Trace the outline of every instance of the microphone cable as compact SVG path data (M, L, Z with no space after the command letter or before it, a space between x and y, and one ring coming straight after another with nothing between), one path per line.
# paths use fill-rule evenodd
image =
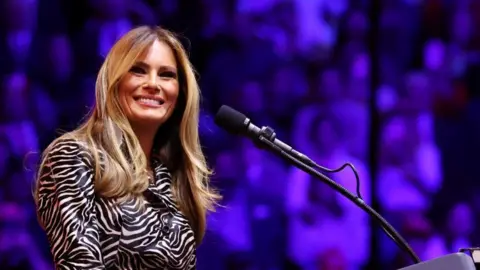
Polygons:
M313 167L325 172L332 173L337 173L343 171L346 167L350 167L353 172L355 176L356 182L356 198L360 199L360 200L364 201L360 191L360 183L361 183L359 175L353 164L349 162L345 163L338 168L336 169L330 169L326 167L324 167L311 160L311 164ZM381 225L382 230L398 245L396 246L402 246L395 237L393 237L391 233L389 231L384 225L380 223ZM335 182L333 179L331 180ZM409 252L408 250L405 251ZM293 155L292 158L294 158ZM372 196L374 196L373 193Z
M315 168L324 172L331 173L337 173L343 171L347 166L351 169L355 176L356 184L356 199L364 200L361 194L361 183L360 178L358 172L352 163L348 162L335 169L331 169L320 165L311 159L307 157L303 158L303 160L299 160L295 157L294 156L289 154L291 157L297 159L298 162L302 162L304 160L308 161L307 164L310 165ZM381 222L381 226L382 230L398 245L396 246L402 246L399 242L389 231ZM337 182L332 179L332 181L336 183ZM410 253L407 249L406 251ZM374 196L374 194L371 195Z
M322 166L313 161L312 161L311 165L316 168L324 172L331 173L337 173L343 171L346 167L350 167L353 172L355 176L356 182L356 197L363 200L360 190L361 189L360 184L361 184L359 175L353 164L349 162L345 163L338 168L336 169L331 169Z

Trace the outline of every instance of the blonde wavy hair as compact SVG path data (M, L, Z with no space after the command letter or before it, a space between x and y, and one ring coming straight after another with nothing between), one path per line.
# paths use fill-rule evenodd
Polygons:
M147 189L149 182L147 170L148 161L132 128L121 107L118 97L118 83L134 64L139 56L150 47L156 39L170 46L174 53L178 67L179 93L176 108L172 115L158 130L155 140L155 146L151 154L158 157L170 170L173 180L172 190L178 206L188 219L194 231L197 244L201 242L205 233L207 211L212 211L220 197L209 185L210 171L200 145L198 129L200 104L200 91L193 68L182 45L173 33L163 28L142 26L132 29L114 44L100 69L96 82L96 102L91 114L80 127L57 138L50 146L54 145L56 141L69 138L84 142L95 159L95 179L94 184L96 193L103 197L124 200L134 197L142 197L142 193ZM100 169L100 154L105 167ZM43 154L44 158L51 147L47 147Z

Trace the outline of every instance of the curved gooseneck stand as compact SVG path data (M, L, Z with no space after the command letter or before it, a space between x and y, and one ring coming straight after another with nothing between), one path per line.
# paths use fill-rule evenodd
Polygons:
M265 148L282 157L295 166L315 178L325 183L361 208L377 221L378 221L389 237L403 250L407 252L415 263L419 263L420 259L409 245L393 227L377 212L361 199L328 177L293 156L274 144L273 141L275 138L275 132L269 127L263 127L257 143L261 143Z

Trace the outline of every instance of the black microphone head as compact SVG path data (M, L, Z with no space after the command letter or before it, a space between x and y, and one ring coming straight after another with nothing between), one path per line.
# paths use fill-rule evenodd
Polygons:
M231 133L236 134L242 133L246 132L246 128L248 124L248 119L245 115L230 107L223 104L218 111L215 117L214 121L216 125L226 130Z

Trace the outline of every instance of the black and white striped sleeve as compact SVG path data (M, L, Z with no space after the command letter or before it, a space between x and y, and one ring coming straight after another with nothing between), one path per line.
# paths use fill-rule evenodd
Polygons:
M93 179L94 175L94 168L91 156L80 143L70 140L63 140L56 143L47 154L39 175L37 213L47 235L54 260L56 269L68 270L73 269L86 269L99 270L104 268L99 240L98 226L95 207Z

